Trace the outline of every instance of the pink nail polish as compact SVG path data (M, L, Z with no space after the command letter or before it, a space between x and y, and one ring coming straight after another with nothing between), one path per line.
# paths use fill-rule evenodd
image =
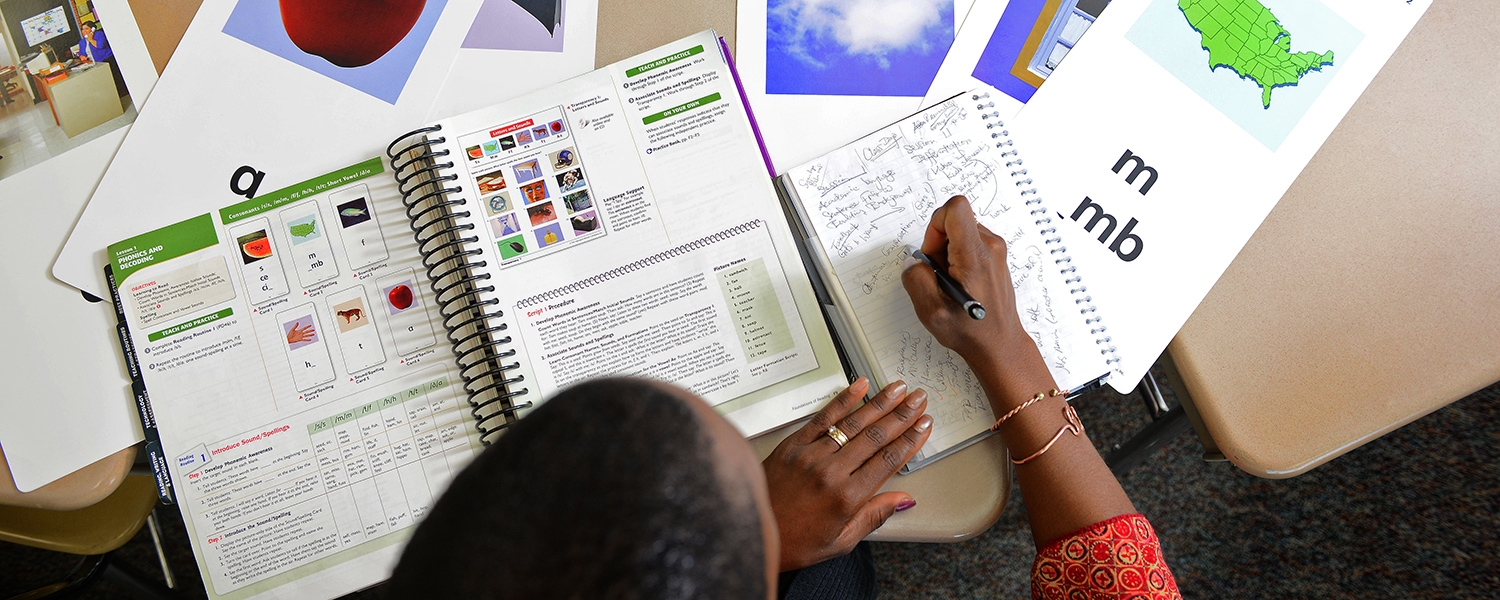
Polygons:
M895 507L895 512L901 512L909 509L914 507L916 503L915 499L911 498L907 498L900 503Z

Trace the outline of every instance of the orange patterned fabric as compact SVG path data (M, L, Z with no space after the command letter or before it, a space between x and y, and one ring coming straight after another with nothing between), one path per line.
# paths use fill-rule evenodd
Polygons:
M1032 596L1034 600L1177 600L1181 597L1174 578L1164 558L1155 531L1143 515L1129 514L1108 519L1052 541L1039 552L1032 570Z

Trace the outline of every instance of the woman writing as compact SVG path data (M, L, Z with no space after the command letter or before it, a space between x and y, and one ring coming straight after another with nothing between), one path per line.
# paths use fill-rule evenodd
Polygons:
M394 573L389 597L809 599L834 600L874 598L874 569L862 540L899 511L920 510L914 498L901 491L877 492L932 434L926 393L896 381L868 398L870 384L861 377L757 465L751 445L701 398L668 384L638 379L601 379L570 387L518 422L458 477L418 529ZM1038 553L1031 572L1032 598L1177 600L1181 597L1151 525L1139 514L1084 433L1084 427L1053 380L1035 344L1022 328L1006 263L1006 242L977 223L966 198L955 197L934 213L920 248L992 312L977 321L941 292L932 268L908 264L902 280L926 329L965 360L981 381L1016 469ZM996 573L974 572L971 579L994 579Z
M1035 344L1022 327L1016 308L1004 240L977 223L967 198L955 197L934 212L920 250L941 264L983 305L1001 307L989 319L974 320L940 291L933 269L908 265L902 280L925 327L944 345L962 356L981 381L1012 459L1038 553L1032 571L1033 598L1071 598L1076 589L1089 598L1180 598L1153 528L1136 509L1085 434L1082 423L1056 386Z

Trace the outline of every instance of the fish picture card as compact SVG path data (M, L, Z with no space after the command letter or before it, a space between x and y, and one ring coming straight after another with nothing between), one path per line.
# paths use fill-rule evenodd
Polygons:
M330 194L330 202L338 213L340 221L340 238L343 242L353 269L362 269L387 259L389 255L384 238L374 217L373 208L370 204L369 189L363 184L357 184Z
M1024 169L1054 213L1047 215L1064 242L1087 291L1111 340L1108 350L1116 360L1111 385L1124 392L1138 382L1432 3L1428 0L1373 2L1354 0L1115 0L1008 126L1024 149Z

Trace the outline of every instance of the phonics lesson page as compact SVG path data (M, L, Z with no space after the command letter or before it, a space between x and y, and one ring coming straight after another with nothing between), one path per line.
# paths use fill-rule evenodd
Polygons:
M402 206L388 166L374 159L109 247L119 294L181 508L209 591L218 597L245 598L285 587L309 594L332 595L378 582L387 575L404 541L451 479L481 447Z

